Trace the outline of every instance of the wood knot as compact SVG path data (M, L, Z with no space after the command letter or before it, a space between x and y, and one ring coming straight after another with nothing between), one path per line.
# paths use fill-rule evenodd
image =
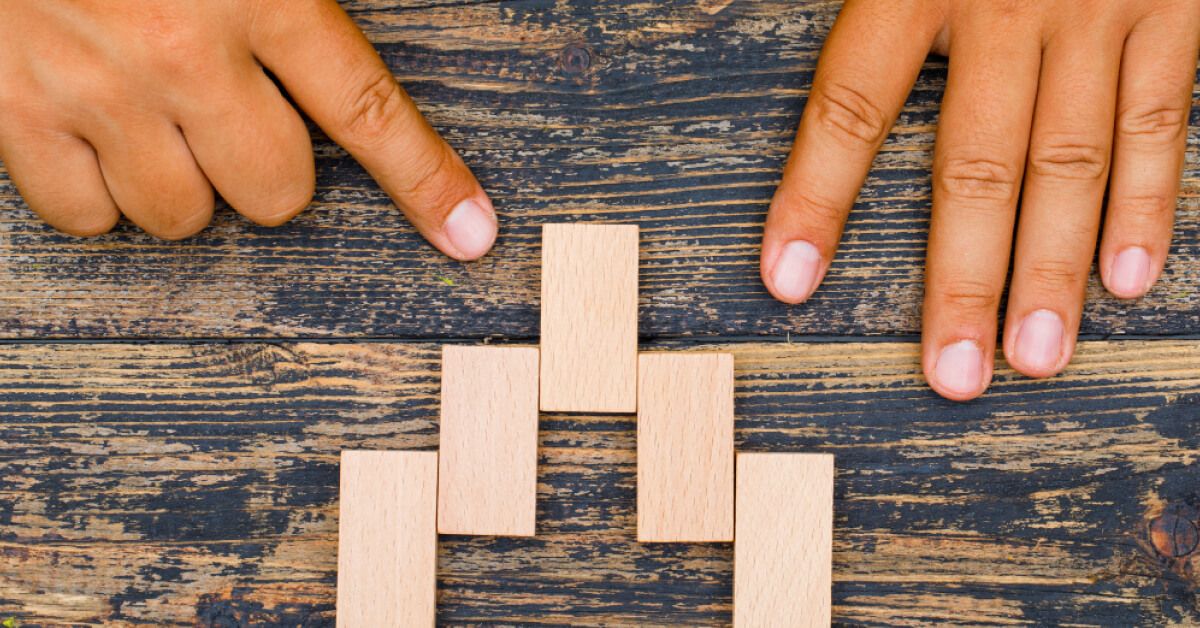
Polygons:
M590 51L584 46L577 44L569 44L562 49L559 56L559 64L565 74L572 76L580 76L587 72L591 65L592 59Z
M1195 552L1200 541L1200 534L1195 521L1197 512L1187 505L1175 504L1170 506L1159 516L1152 520L1149 525L1149 536L1154 547L1161 556L1171 559L1183 558Z

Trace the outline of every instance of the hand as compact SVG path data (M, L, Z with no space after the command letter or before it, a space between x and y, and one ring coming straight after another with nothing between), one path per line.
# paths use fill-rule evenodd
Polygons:
M309 205L315 185L311 141L302 120L263 69L271 71L302 110L368 170L416 227L435 247L460 260L477 259L490 249L497 230L493 205L458 155L430 127L361 32L333 0L42 0L0 3L0 158L31 208L46 222L71 235L106 233L123 214L152 235L175 240L197 233L210 221L214 204L213 187L240 214L261 225L284 223Z
M949 56L949 70L934 157L932 214L923 315L923 371L932 388L947 398L964 401L980 395L991 381L998 310L1009 261L1019 196L1022 200L1004 334L1004 353L1014 369L1036 378L1061 372L1073 353L1107 185L1108 201L1098 266L1105 286L1118 299L1142 297L1156 280L1167 256L1183 160L1200 39L1200 3L1195 0L848 0L826 42L791 156L769 212L762 246L761 277L773 295L789 304L805 301L820 283L835 252L846 216L929 51Z

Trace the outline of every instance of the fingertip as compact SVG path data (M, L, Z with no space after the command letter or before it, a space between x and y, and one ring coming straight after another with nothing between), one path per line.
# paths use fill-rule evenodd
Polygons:
M986 360L983 348L974 340L965 339L950 343L942 347L935 358L927 362L924 371L927 382L934 391L946 399L963 402L977 398L986 390L991 381L992 371L990 362Z
M448 245L442 250L452 257L461 261L474 261L484 256L493 246L498 234L498 221L493 207L489 199L484 194L462 200L451 210L443 224L442 230Z
M1116 253L1102 274L1102 280L1108 292L1118 299L1129 300L1141 298L1148 292L1157 279L1158 273L1147 250L1140 246L1130 246Z
M1039 379L1052 377L1060 373L1069 362L1073 354L1074 345L1073 338L1068 336L1063 319L1058 313L1047 309L1040 309L1029 313L1012 328L1011 339L1006 333L1005 344L1007 362L1017 371L1031 378Z
M822 281L826 270L826 265L818 248L810 242L803 240L792 240L779 247L769 259L767 254L761 261L761 273L762 279L769 292L779 301L789 304L800 304L810 298Z

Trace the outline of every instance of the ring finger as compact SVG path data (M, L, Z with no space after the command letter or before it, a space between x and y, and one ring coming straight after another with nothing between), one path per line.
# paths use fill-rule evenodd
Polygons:
M124 215L147 232L163 239L181 239L197 233L209 223L213 212L214 200L212 187L200 169L178 128L165 118L147 116L134 121L103 125L88 138L96 148L103 176L113 199Z

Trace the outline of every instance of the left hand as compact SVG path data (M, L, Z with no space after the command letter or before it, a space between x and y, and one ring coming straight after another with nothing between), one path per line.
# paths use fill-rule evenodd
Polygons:
M981 394L991 381L996 344L998 311L1016 231L1015 257L1003 340L1006 359L1017 370L1034 378L1058 374L1072 358L1107 188L1108 206L1099 258L1100 275L1109 292L1121 299L1141 298L1159 277L1169 248L1200 42L1200 1L1189 0L847 0L825 45L793 150L768 215L761 256L762 280L775 297L787 303L803 303L819 285L835 252L847 214L929 51L949 56L949 71L933 160L933 205L923 313L923 370L931 387L946 398L965 401ZM1018 196L1023 204L1017 226Z

